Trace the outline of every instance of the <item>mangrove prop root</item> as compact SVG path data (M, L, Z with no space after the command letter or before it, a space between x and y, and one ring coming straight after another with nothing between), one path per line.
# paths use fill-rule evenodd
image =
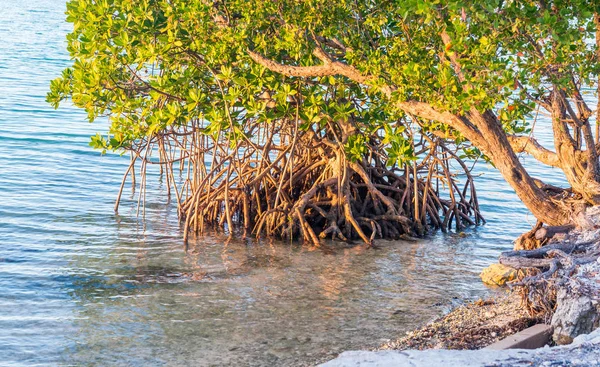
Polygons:
M167 195L174 195L184 230L184 240L187 244L190 233L201 233L209 226L230 233L237 227L243 229L244 236L252 235L304 240L318 247L322 239L359 240L371 245L376 238L398 239L404 236L421 235L435 229L460 230L466 226L483 222L470 172L458 156L437 137L424 136L415 143L415 150L422 153L418 160L389 166L386 148L378 134L371 135L366 145L366 153L362 160L354 161L347 156L338 125L331 123L321 128L298 129L298 121L285 121L278 124L257 124L250 121L239 129L247 133L237 137L220 130L206 135L202 121L193 121L187 126L164 130L131 147L132 162L128 173L134 172L134 164L141 164L143 174L148 164L158 164L167 186ZM455 169L462 170L459 182ZM153 161L150 153L159 150Z

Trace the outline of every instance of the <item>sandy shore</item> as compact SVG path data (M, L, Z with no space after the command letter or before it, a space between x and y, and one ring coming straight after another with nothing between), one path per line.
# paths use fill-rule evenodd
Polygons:
M382 346L379 350L404 350L411 349L415 350L432 349L479 349L540 322L547 321L542 318L529 316L520 305L520 299L517 295L508 293L486 300L479 300L459 307L419 329L409 332L405 335Z

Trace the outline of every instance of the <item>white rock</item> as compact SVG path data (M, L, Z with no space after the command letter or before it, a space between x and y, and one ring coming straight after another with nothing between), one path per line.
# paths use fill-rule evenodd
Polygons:
M480 367L493 365L497 367L542 365L547 366L558 366L565 365L583 367L600 367L600 329L596 329L593 333L577 337L572 345L547 348L542 348L534 350L522 350L518 349L498 351L494 350L461 351L451 350L433 350L417 351L413 350L401 351L380 351L376 352L358 351L344 352L337 358L320 366L327 367L433 367L437 366L446 367L460 367L465 366Z

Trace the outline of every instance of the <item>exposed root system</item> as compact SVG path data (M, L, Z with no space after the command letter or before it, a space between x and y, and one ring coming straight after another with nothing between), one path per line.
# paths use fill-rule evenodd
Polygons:
M136 163L141 161L141 202L145 194L145 172L148 164L158 164L169 186L168 193L176 197L187 243L190 234L203 232L208 226L230 232L237 227L243 229L244 236L265 235L288 239L301 239L318 246L321 239L329 238L347 241L358 239L369 245L377 238L396 239L406 235L423 235L434 229L462 229L467 225L475 225L483 222L469 169L451 149L435 136L414 137L413 149L419 160L388 165L387 146L376 132L366 139L362 161L349 159L345 146L348 136L356 132L351 124L333 123L301 128L298 119L259 125L250 119L243 124L216 131L207 131L206 124L196 121L185 127L160 132L132 148L132 163L126 175L133 174ZM158 153L158 159L151 159L151 155ZM457 168L461 173L460 177L456 175Z
M564 233L551 241L548 245L532 250L519 250L502 253L499 260L501 264L520 270L520 276L511 285L522 297L528 310L532 314L548 313L553 311L556 304L556 296L558 288L565 285L577 270L578 266L597 261L600 255L599 241L600 241L599 233L595 233L595 237L584 240L581 239L581 234L576 231L570 235L563 232L573 228L556 228L546 227L537 229L538 238L544 237L539 232L555 234Z

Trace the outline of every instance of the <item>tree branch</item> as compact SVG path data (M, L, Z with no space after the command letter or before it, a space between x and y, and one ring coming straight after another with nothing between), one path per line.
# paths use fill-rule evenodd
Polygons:
M274 72L292 77L307 77L305 78L340 75L345 76L354 81L361 84L366 84L375 81L375 77L362 75L358 70L344 63L338 61L334 61L324 54L321 48L314 51L315 56L325 62L323 65L309 66L291 66L278 63L250 50L247 50L249 56L257 63ZM390 95L392 91L391 88L387 87Z
M378 79L369 75L365 76L357 69L349 65L339 61L334 60L324 52L322 48L318 47L312 53L324 63L322 65L310 66L293 66L281 64L265 57L251 50L247 50L248 54L255 62L276 73L292 77L303 77L307 78L339 75L344 76L359 84L372 84ZM460 132L468 139L477 144L485 150L487 146L482 136L476 127L465 117L456 115L446 111L439 111L428 103L412 100L395 102L396 106L407 113L415 115L426 120L432 120L445 123ZM391 98L395 88L387 85L377 87L387 98Z
M507 137L511 146L516 153L526 153L530 155L538 161L546 165L554 167L560 167L559 160L557 154L539 144L534 138L527 136L507 135Z

